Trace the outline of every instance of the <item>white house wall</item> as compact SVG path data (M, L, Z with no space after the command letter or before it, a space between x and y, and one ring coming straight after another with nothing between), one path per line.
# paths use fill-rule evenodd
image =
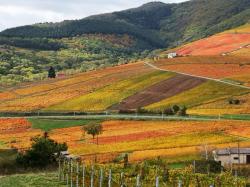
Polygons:
M230 164L238 164L239 162L238 158L236 161L234 158L234 157L238 157L240 155L236 154L232 154L230 155L216 156L218 157L214 159L217 161L220 161L223 166ZM240 164L246 164L247 162L247 155L243 154L241 154L240 157Z

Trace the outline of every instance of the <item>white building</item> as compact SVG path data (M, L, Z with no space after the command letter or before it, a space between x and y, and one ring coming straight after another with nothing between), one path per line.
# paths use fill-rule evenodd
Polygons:
M221 149L213 151L214 159L216 161L221 162L222 167L223 166L233 164L250 164L250 148L229 148L231 149L227 148L229 149Z
M177 53L173 53L175 52L171 53L168 53L168 58L171 59L169 58L173 58L177 57Z

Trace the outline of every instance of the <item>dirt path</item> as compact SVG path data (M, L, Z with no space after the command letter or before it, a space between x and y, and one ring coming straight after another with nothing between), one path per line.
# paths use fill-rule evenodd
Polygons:
M127 98L120 103L115 105L110 108L112 110L128 110L135 109L155 103L167 98L171 97L182 92L193 88L207 81L205 79L188 76L179 74L174 77L160 82L140 92L134 95Z
M229 82L224 81L219 79L209 78L211 77L199 76L190 74L176 71L164 69L158 67L148 62L146 62L144 63L154 69L162 71L176 73L180 75L191 76L189 77L199 78L203 79L210 80L226 84L233 86L242 88L247 89L249 89L250 91L250 87L236 84Z

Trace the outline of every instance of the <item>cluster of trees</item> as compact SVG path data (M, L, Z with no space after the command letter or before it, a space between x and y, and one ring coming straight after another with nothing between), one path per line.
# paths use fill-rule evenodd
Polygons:
M48 134L46 131L43 136L32 137L32 141L33 141L31 148L26 151L22 153L19 153L16 159L16 163L21 166L25 168L45 168L48 166L52 166L57 164L57 160L60 155L61 150L62 151L67 151L68 147L66 143L59 143L49 138ZM98 143L98 135L102 134L103 130L103 128L101 124L90 124L83 127L83 132L93 136L93 141L97 136L97 145Z
M173 105L172 107L167 108L163 110L163 113L167 115L176 115L183 116L187 115L186 110L187 112L187 108L185 106L181 107L177 105Z
M167 107L164 109L160 111L154 111L139 107L136 111L130 110L120 110L119 113L135 113L135 112L139 114L160 114L171 115L186 116L187 114L187 107L183 106L173 105L174 106Z
M12 38L9 42L14 46L4 45L0 46L1 53L0 54L0 84L15 84L21 82L28 81L39 80L47 77L47 72L50 68L52 66L56 72L62 71L67 74L67 72L94 70L98 68L112 66L118 64L123 64L128 62L137 60L146 56L151 52L149 51L142 52L139 45L143 45L139 41L135 41L131 38L128 39L133 41L129 45L119 42L120 36L112 36L105 40L105 35L88 37L88 35L84 36L64 39L49 39L50 42L54 43L58 43L62 46L67 46L66 48L54 49L49 51L39 50L22 49L14 47L17 44L12 44ZM27 40L19 38L21 40Z
M65 47L67 46L62 43L54 41L50 39L44 38L24 38L14 37L10 38L4 37L0 37L0 45L8 45L23 48L30 49L47 50L58 50L62 48L67 48Z
M60 155L58 154L62 151L67 151L68 147L66 143L58 143L53 140L49 138L47 133L44 133L44 136L40 137L35 137L31 140L33 141L32 145L30 149L23 153L19 153L16 160L17 164L26 168L29 167L35 167L44 168L48 166L57 164L57 159L56 155Z

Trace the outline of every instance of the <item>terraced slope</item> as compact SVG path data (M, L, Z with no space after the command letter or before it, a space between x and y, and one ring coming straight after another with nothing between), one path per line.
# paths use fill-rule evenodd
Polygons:
M178 75L174 77L160 82L150 87L149 87L142 91L136 94L125 99L119 104L113 106L109 109L118 110L122 110L135 109L155 103L167 98L171 98L171 97L176 95L177 94L193 88L205 82L207 80L182 75Z
M210 102L202 104L198 106L192 108L188 111L190 115L191 114L195 114L210 115L230 114L249 114L250 112L250 94L244 94L246 95L242 95L235 97L231 97L236 99L236 98L240 100L240 104L234 105L229 103L229 101L226 97L226 100L225 98Z
M39 82L30 84L23 87L16 87L0 92L0 111L30 111L39 110L43 108L51 106L82 95L87 94L101 88L116 82L126 79L156 71L140 63L136 63L134 64L130 64L94 71L89 72L76 75L69 78L59 79Z
M227 56L198 56L180 57L173 59L163 59L153 62L149 62L159 68L166 70L190 74L196 76L200 76L214 79L218 79L227 80L234 83L243 85L248 86L250 81L250 55L242 56L229 55Z
M200 40L189 43L180 47L174 48L176 49L170 50L176 52L181 56L201 56L222 55L227 55L233 52L246 48L250 45L250 24L246 24L246 25L214 35Z
M49 111L73 110L77 111L100 111L105 110L109 107L115 104L121 102L125 98L135 94L148 87L165 79L168 80L169 78L174 76L175 74L158 71L153 71L155 72L142 75L139 74L138 76L117 82L88 94L78 97L72 99L54 106L49 107L44 110Z
M241 33L225 33L216 35L185 45L177 49L176 51L179 55L184 56L190 55L194 56L207 55L219 55L226 54L247 46L250 45L250 33Z
M212 81L209 81L196 87L190 90L177 94L174 96L160 101L160 102L152 104L146 107L147 109L155 111L162 110L165 108L176 104L185 106L190 109L194 108L192 107L202 106L207 103L218 101L223 99L227 100L226 99L235 97L249 93L249 90L242 88L235 87L221 83L216 82ZM244 111L246 112L250 112L250 111Z
M208 63L184 63L186 64L180 63L170 64L163 61L162 61L155 63L156 66L163 69L167 70L174 71L191 74L197 76L203 76L211 78L221 79L229 77L237 76L246 74L250 74L250 64L230 63L227 62L223 63L212 63L214 62ZM192 59L190 59L190 62L192 62ZM237 62L236 59L235 57L235 62Z
M250 55L250 45L247 46L241 49L231 52L229 55L235 56L239 57L237 56L249 57Z

